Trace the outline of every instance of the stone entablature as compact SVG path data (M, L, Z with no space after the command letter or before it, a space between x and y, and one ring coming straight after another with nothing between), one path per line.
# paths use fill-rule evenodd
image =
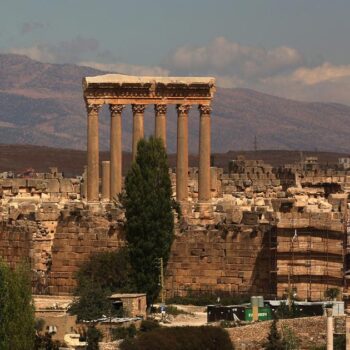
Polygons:
M146 77L132 76L117 74L107 74L107 75L92 77L87 77L83 79L84 96L88 104L109 104L113 105L124 104L202 104L210 105L215 92L215 78L209 77Z

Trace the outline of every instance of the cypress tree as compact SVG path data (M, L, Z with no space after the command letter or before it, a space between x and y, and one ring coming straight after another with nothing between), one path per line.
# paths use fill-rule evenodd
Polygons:
M146 292L148 305L154 301L159 292L159 258L163 258L164 267L168 260L173 237L174 223L172 209L172 191L167 156L161 139L151 138L147 140L139 140L136 159L126 177L125 182L125 194L123 201L126 211L126 239L128 244L132 274L133 289L138 292Z
M35 337L34 307L32 301L31 285L30 270L26 264L20 264L15 270L11 270L5 262L0 262L0 350L11 350L9 349L23 350L33 349L34 345Z

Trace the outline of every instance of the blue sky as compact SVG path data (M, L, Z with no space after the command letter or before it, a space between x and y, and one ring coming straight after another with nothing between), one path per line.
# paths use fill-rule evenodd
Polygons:
M224 87L249 87L265 92L298 99L342 102L350 104L350 38L350 1L346 0L171 0L11 0L1 0L0 15L0 53L23 53L34 59L55 63L76 63L131 74L174 75L215 75L218 79L218 84Z

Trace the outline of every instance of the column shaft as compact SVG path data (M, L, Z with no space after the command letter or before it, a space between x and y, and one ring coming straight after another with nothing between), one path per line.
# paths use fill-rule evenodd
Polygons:
M178 201L188 201L188 114L190 107L189 105L177 105L178 118L177 129L177 156L176 179L176 195Z
M104 200L110 200L110 161L103 161L102 164L102 194L101 198Z
M348 310L346 310L346 329L345 327L346 331L346 350L350 350L350 313L349 315Z
M199 106L200 114L200 124L199 147L199 162L198 185L198 198L200 202L208 202L210 199L211 190L210 189L210 165L211 143L211 124L210 117L211 107L209 106L201 105Z
M132 105L133 117L133 131L132 152L132 160L135 161L137 153L137 145L139 141L143 138L144 138L144 115L145 107L147 106L143 105L134 104Z
M163 140L164 147L166 148L166 119L167 105L163 104L157 104L159 105L155 105L155 137L160 138Z
M99 201L99 141L98 118L98 113L101 105L91 104L87 106L88 114L88 128L87 132L88 136L87 144L88 158L87 181L87 201Z
M332 308L326 308L327 320L327 350L333 350L333 321L332 312Z
M116 196L121 193L122 187L122 115L121 115L124 105L110 105L111 122L110 131L110 196L112 200Z

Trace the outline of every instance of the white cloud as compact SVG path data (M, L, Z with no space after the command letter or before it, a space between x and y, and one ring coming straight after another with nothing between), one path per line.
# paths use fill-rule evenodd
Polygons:
M321 65L313 68L309 68L301 67L294 71L291 77L294 81L300 82L306 85L314 85L323 82L335 82L344 78L350 78L350 65L343 65L335 66L328 62L326 62Z
M150 75L157 76L180 75L204 75L216 77L218 86L228 88L237 87L252 88L263 92L294 99L345 103L350 104L350 65L336 65L329 62L310 64L298 50L287 46L283 46L267 49L260 47L242 45L231 41L223 37L219 37L213 40L206 45L198 46L185 45L176 49L164 59L161 65L147 66L130 64L118 61L112 52L102 49L96 39L79 37L55 44L41 44L26 48L11 48L8 52L26 55L35 60L52 63L75 63L88 66L110 72L115 72L133 75Z
M251 46L245 46L230 41L223 37L218 37L204 46L185 46L177 48L174 52L165 59L164 65L169 69L176 72L193 74L203 72L212 72L221 75L236 75L251 79L258 77L268 76L285 70L289 70L299 66L304 62L302 55L295 49L285 46L274 48L270 50Z
M350 104L350 65L335 65L329 62L322 62L315 65L309 64L302 54L295 49L287 46L282 46L269 49L258 47L241 45L222 37L218 37L207 44L202 46L183 46L178 48L164 60L164 67L170 70L171 75L183 74L196 75L209 75L217 77L217 86L229 88L242 87L254 89L264 92L288 98L310 101L317 101L338 102Z
M50 62L55 63L56 59L55 55L44 48L43 48L39 46L32 46L34 47L20 48L11 48L6 51L9 53L23 55L27 56L32 59L35 60L43 62Z
M85 58L90 55L105 55L110 54L109 51L101 51L98 40L91 38L87 38L78 36L68 41L62 41L55 44L39 44L31 47L21 48L11 48L6 52L26 55L32 59L50 63L75 63Z

